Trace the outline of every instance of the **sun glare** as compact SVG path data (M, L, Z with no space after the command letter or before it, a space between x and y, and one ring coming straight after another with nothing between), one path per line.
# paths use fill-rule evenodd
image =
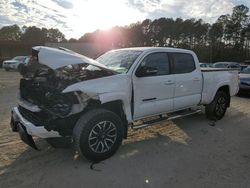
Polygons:
M87 32L91 32L98 29L106 30L114 26L121 26L126 25L133 22L139 21L143 19L143 14L127 6L125 2L123 4L121 1L113 0L101 1L95 0L90 1L83 1L75 2L73 11L73 15L69 18L68 23L74 29L71 35L80 37L83 33Z

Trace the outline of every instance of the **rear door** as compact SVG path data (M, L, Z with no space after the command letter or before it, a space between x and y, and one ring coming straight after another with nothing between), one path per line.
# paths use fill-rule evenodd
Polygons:
M187 53L183 53L175 52L174 53L170 53L171 60L173 65L173 73L175 76L174 102L174 110L177 110L189 107L196 105L200 102L201 98L202 86L202 75L201 71L197 68L193 57L192 54Z

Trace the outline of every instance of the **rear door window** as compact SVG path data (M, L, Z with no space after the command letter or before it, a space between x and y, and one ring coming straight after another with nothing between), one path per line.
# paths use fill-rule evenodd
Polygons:
M192 55L191 54L183 53L171 53L171 55L173 62L173 72L176 74L189 73L195 70L195 62Z

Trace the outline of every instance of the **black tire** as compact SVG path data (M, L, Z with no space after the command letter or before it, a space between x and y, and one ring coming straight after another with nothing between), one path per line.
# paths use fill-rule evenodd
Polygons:
M212 120L219 120L223 118L229 105L230 100L228 95L223 91L218 91L215 96L212 102L209 104L205 106L205 111L208 118Z
M48 143L50 145L55 148L70 148L72 145L72 138L70 137L58 137L54 138L46 138L46 140Z
M20 72L21 72L21 70L23 66L23 64L19 64L17 67L17 71Z
M94 162L98 162L106 159L112 156L118 149L121 145L124 133L124 128L121 119L114 113L110 111L103 109L95 109L85 113L77 122L74 128L73 133L73 138L74 146L76 151L87 159Z
M9 68L5 68L5 71L9 71Z

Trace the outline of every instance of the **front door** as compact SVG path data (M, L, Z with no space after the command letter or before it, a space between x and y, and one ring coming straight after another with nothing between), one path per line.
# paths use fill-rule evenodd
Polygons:
M142 69L143 66L152 70L158 70L154 74L150 75L139 76L135 73L133 77L134 101L134 119L140 119L140 118L158 114L166 112L173 110L173 100L175 84L175 76L170 74L170 63L168 55L166 52L155 52L157 53L152 53L146 56L142 61L136 72Z

